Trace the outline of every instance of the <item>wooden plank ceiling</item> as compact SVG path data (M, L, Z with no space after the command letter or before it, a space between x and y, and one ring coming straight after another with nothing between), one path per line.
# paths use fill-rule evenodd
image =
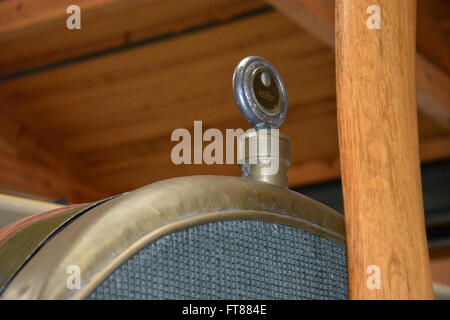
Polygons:
M173 177L199 174L240 175L235 165L173 165L170 158L171 150L176 143L169 140L172 130L179 128L192 129L194 120L203 120L204 129L211 127L220 129L249 127L236 108L231 89L232 72L239 59L249 55L257 55L267 58L275 65L285 80L289 96L289 111L287 120L281 129L291 137L293 162L290 172L290 185L299 185L339 178L334 65L334 52L331 48L281 13L259 1L223 0L155 1L126 1L112 0L78 1L82 10L82 30L70 31L65 28L65 8L74 1L10 1L0 2L0 111L4 124L0 131L0 188L73 201L90 201L136 188L156 181ZM450 127L421 111L419 118L422 161L429 161L450 158ZM440 23L448 39L450 33L448 5L437 2ZM48 8L45 15L39 9Z

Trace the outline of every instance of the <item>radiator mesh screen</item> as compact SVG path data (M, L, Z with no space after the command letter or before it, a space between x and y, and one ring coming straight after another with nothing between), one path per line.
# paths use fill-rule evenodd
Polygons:
M90 299L347 299L347 289L346 252L344 247L312 233L287 226L258 221L224 221L198 226L165 236L140 251L116 270L90 294Z

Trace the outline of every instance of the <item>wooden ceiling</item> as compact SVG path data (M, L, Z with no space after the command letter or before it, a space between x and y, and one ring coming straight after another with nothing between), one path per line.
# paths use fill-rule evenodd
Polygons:
M192 129L194 120L202 120L204 128L248 128L249 124L243 119L235 105L231 87L231 77L237 63L247 55L259 55L272 62L284 78L289 96L289 111L287 120L280 130L291 137L293 162L289 175L291 186L339 178L339 155L337 133L334 63L334 53L330 41L330 1L285 0L281 1L203 0L136 0L130 1L108 0L60 1L44 0L0 1L0 188L53 198L63 198L74 202L95 200L134 189L159 180L180 176L201 174L240 175L235 165L173 165L170 158L171 150L176 143L169 140L172 130L179 128ZM421 41L419 46L418 89L421 160L428 161L450 158L450 83L447 62L450 34L450 6L448 2L432 0L429 8L419 9L432 17L433 27L438 26L437 36ZM82 11L82 30L70 31L65 26L66 8L70 4L79 4ZM278 8L269 7L269 1Z

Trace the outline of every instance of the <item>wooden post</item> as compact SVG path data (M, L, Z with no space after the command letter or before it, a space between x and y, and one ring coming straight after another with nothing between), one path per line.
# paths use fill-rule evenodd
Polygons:
M415 40L416 0L336 0L336 53L338 114L342 180L344 196L349 272L349 294L351 299L433 299L424 218L419 165L415 78L415 65L416 45Z

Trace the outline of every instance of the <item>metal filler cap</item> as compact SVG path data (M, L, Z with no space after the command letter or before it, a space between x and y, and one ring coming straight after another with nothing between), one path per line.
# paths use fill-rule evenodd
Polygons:
M287 96L284 84L279 74L269 62L260 57L252 56L244 59L237 65L233 77L233 89L237 104L241 112L254 129L247 131L242 138L238 138L238 162L241 168L243 177L284 187L288 186L287 170L290 164L290 138L277 130L284 121L287 113Z
M250 124L257 129L272 129L279 128L284 121L286 116L288 103L286 90L283 81L273 65L263 58L255 56L251 56L243 59L237 66L234 72L233 79L233 89L237 104L241 112Z

